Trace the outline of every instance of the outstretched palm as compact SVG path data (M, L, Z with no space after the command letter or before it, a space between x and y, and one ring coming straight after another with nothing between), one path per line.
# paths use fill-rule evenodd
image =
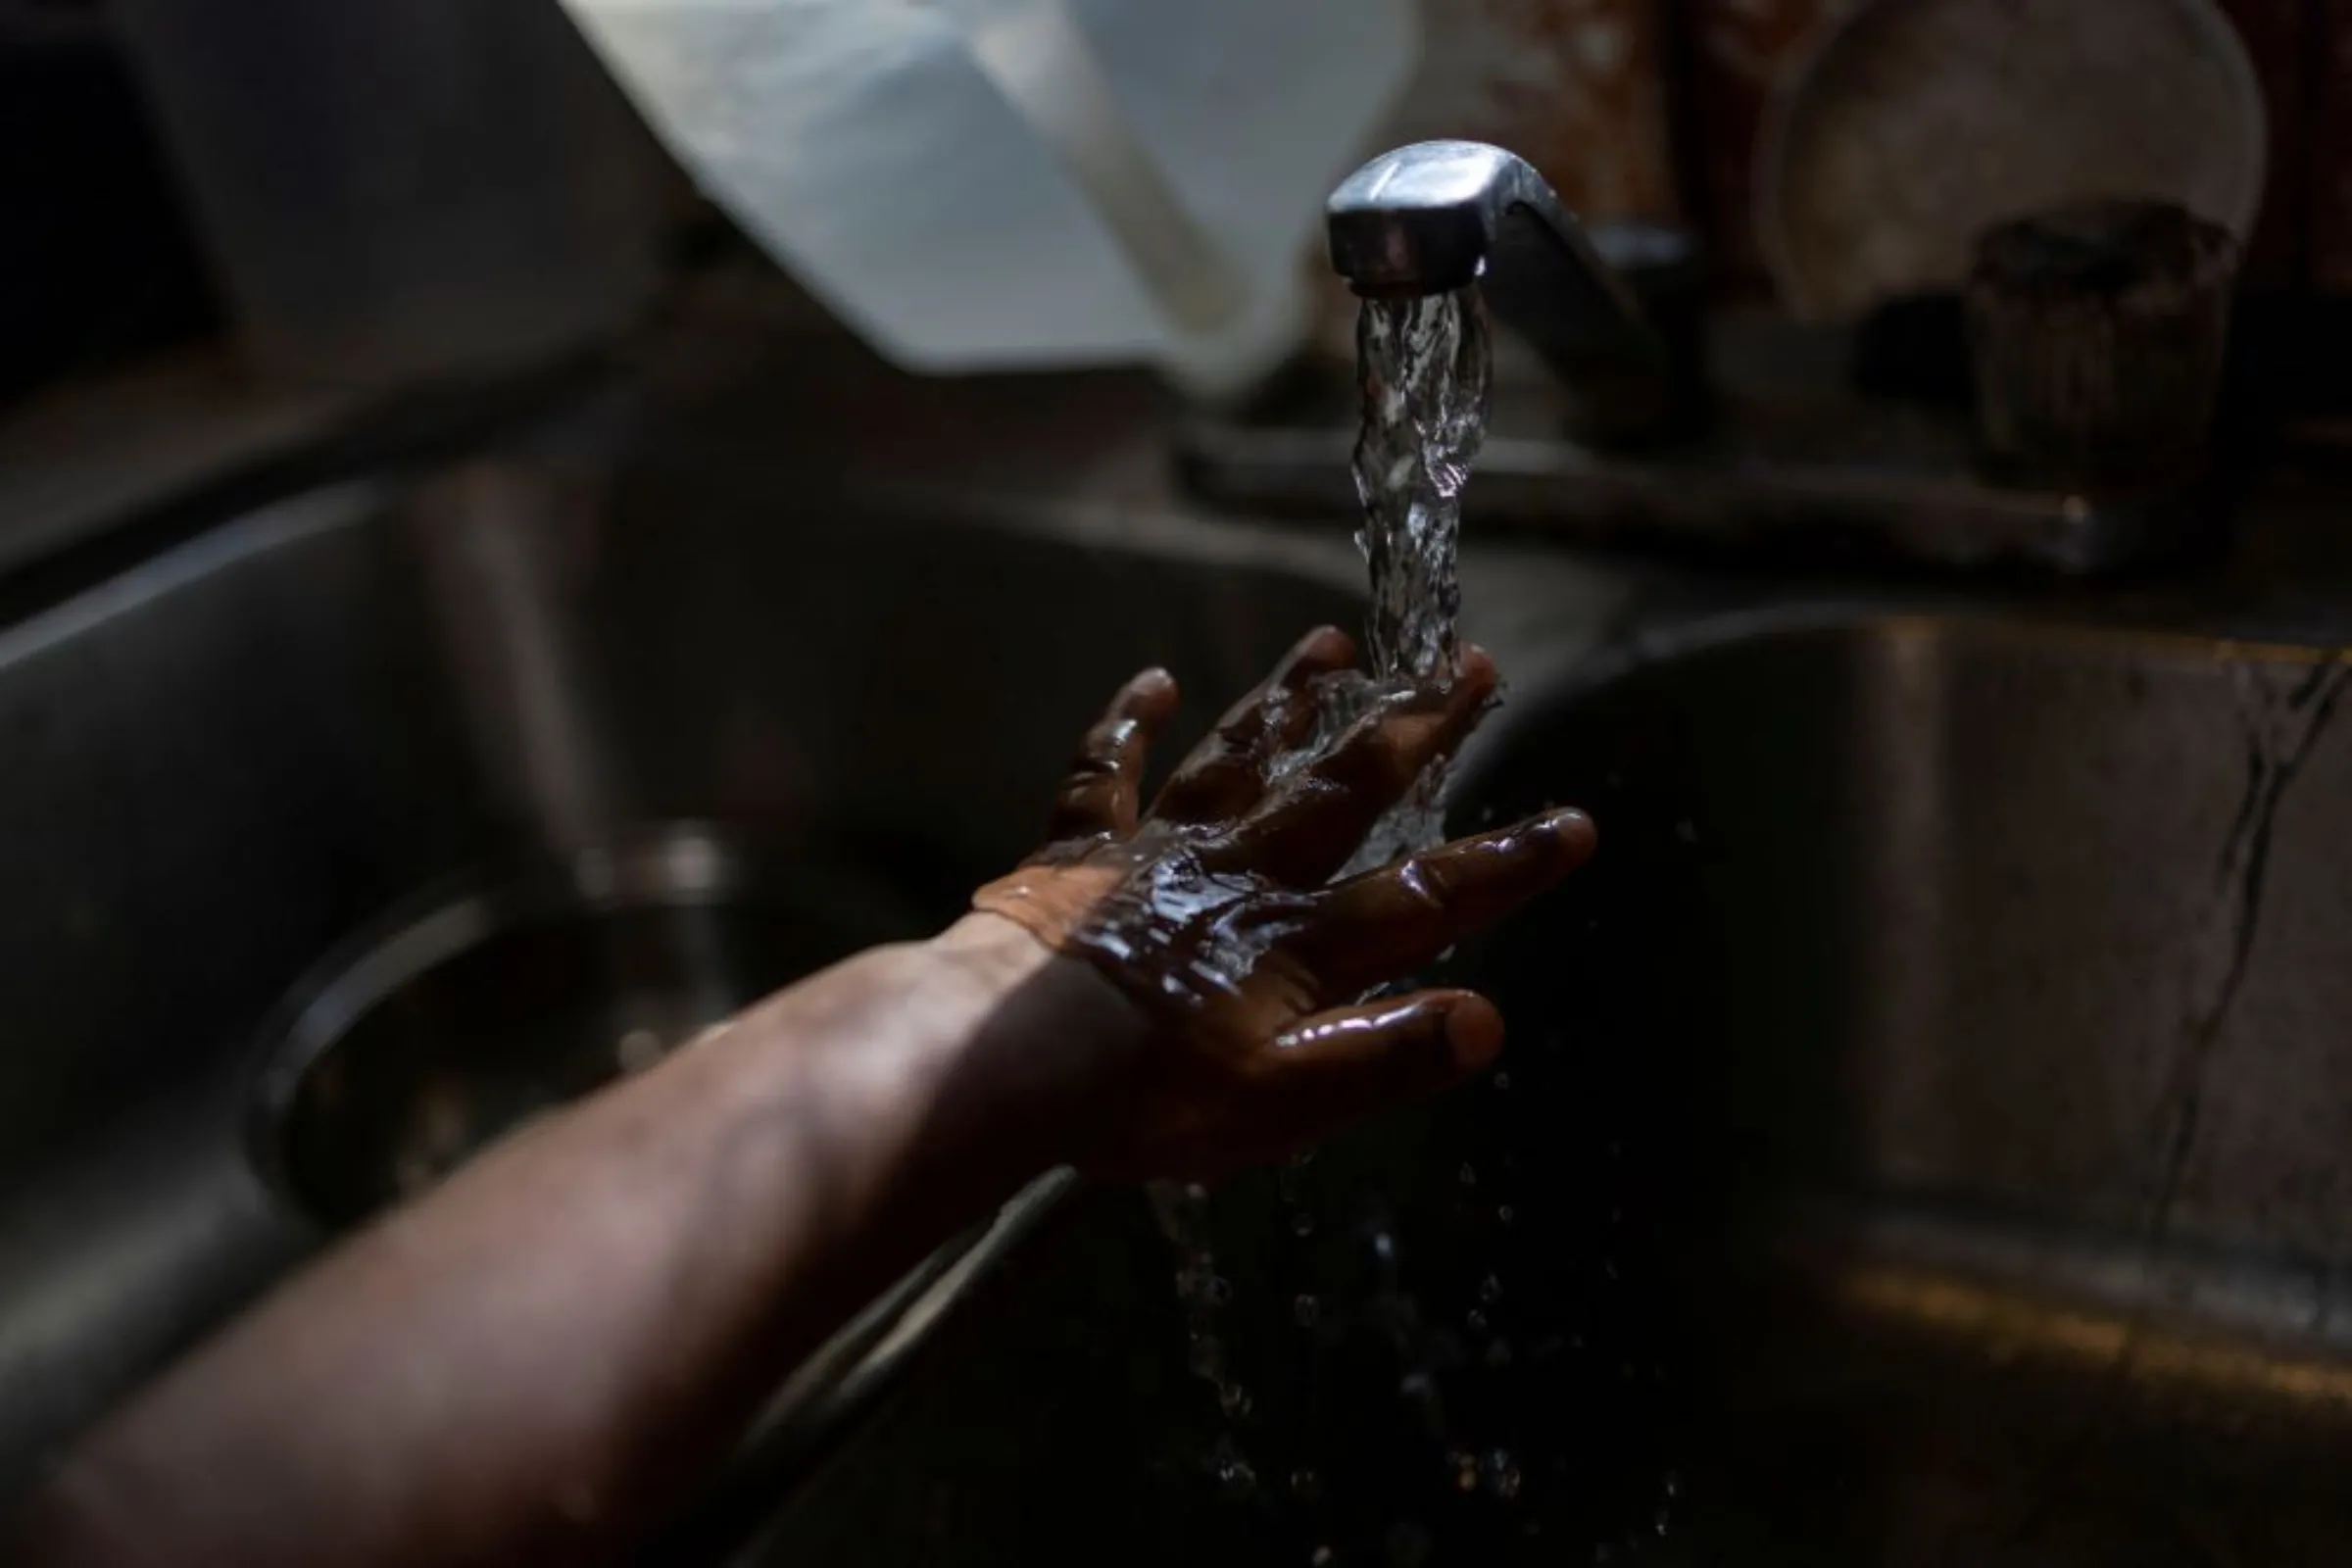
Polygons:
M1014 920L1050 946L1098 965L1125 991L1152 1025L1111 1093L1102 1095L1080 1157L1093 1168L1122 1173L1209 1173L1282 1152L1386 1104L1430 1090L1486 1064L1501 1047L1501 1022L1489 1002L1467 991L1429 991L1364 1004L1366 992L1416 969L1554 882L1592 852L1592 823L1573 809L1549 812L1333 883L1379 819L1471 732L1494 691L1493 661L1470 646L1449 681L1384 696L1317 756L1298 761L1329 679L1353 663L1348 636L1327 626L1304 637L1263 684L1234 707L1143 811L1139 784L1149 744L1175 708L1176 683L1162 670L1130 679L1087 737L1058 800L1043 852L974 896L977 908Z

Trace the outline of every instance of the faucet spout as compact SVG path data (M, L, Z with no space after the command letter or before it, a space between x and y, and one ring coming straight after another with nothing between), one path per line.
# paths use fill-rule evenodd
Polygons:
M1549 364L1578 403L1578 424L1591 438L1611 443L1647 439L1662 432L1684 405L1673 355L1641 304L1534 167L1509 151L1479 142L1441 139L1404 146L1376 157L1339 185L1327 202L1327 230L1332 263L1358 295L1372 299L1421 296L1480 285L1494 313ZM1654 244L1672 238L1655 230L1635 230Z

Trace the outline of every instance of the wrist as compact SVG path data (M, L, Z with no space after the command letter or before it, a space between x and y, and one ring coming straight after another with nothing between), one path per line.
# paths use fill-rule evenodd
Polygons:
M1005 994L1033 979L1060 956L1019 923L997 913L978 911L967 913L920 946L937 959L994 997Z
M1089 1128L1098 1121L1101 1097L1146 1044L1150 1022L1124 991L1092 963L1054 950L1013 919L985 911L968 914L925 945L936 961L972 988L976 1005L964 1054L964 1086L1008 1142L1046 1151L1051 1165L1076 1159Z

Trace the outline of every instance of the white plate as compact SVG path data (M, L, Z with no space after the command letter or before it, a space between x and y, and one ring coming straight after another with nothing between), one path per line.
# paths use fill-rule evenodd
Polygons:
M1769 110L1755 175L1758 241L1785 302L1802 317L1849 318L1889 297L1954 288L1965 278L1977 235L1992 223L2065 202L2104 197L2172 199L2247 239L2259 210L2267 165L2262 91L2234 27L2208 0L1867 0L1827 24L1779 88Z

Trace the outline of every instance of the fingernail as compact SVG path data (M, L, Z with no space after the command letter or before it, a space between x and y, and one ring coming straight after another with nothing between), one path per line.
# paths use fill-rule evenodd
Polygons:
M1486 998L1471 994L1462 997L1449 1007L1446 1018L1446 1042L1455 1069L1465 1073L1481 1070L1493 1062L1500 1054L1504 1037L1504 1026L1499 1013Z
M1539 829L1580 863L1593 853L1597 844L1597 831L1591 817L1580 809L1568 808L1546 813L1539 819Z
M1325 624L1316 627L1304 635L1295 647L1297 657L1315 662L1351 662L1354 656L1354 643L1345 631L1335 625Z

